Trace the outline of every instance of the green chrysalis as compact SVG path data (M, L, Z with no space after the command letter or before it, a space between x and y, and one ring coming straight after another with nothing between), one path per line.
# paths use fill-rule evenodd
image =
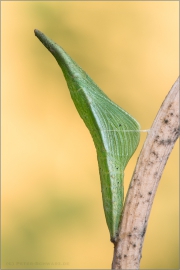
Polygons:
M68 86L73 101L79 114L84 121L92 136L96 148L101 182L102 197L106 220L109 230L112 242L116 242L118 234L118 227L120 222L123 206L123 201L124 195L123 186L124 170L129 160L135 151L138 145L140 137L140 126L138 122L124 110L118 106L107 97L92 80L71 58L62 48L38 30L35 30L35 34L48 50L52 53L62 70Z

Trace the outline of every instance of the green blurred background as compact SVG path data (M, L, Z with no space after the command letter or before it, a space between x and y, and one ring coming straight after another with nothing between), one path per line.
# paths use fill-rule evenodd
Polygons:
M68 268L91 269L110 268L113 254L113 246L110 242L102 205L100 183L95 149L90 134L79 116L71 100L62 72L53 58L34 35L34 28L39 29L63 47L71 56L92 78L109 97L132 115L140 122L142 129L149 129L163 100L178 76L179 70L179 26L178 1L155 1L83 2L3 1L1 5L1 32L2 90L2 268L13 269L39 268L44 269ZM150 217L142 253L141 268L154 269L177 269L179 249L178 244L178 212L178 144L177 142L168 162L159 186ZM125 172L125 193L128 187L135 164L146 136L143 132L140 145L129 163Z

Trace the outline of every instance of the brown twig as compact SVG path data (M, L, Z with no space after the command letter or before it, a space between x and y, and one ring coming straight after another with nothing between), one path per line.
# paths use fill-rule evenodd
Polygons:
M126 199L124 208L122 221L119 230L119 237L114 249L114 256L112 264L112 269L139 269L142 247L148 221L152 205L157 188L162 174L167 161L177 139L178 139L180 130L179 123L179 79L178 77L164 101L154 121L143 147L138 160L130 185Z

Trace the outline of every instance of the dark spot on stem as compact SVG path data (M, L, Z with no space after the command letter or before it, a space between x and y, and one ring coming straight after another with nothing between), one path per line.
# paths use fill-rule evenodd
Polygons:
M167 124L169 122L168 119L164 119L164 123Z
M158 143L161 145L169 145L173 142L172 141L171 139L166 139L168 140L162 140Z
M157 158L158 158L158 154L154 151L151 153Z
M142 235L141 233L141 237L144 237L146 230L146 226L143 230Z
M158 134L155 138L154 142L158 142L159 138L159 136Z
M180 134L180 125L178 128L174 128L174 132L176 136L179 136Z

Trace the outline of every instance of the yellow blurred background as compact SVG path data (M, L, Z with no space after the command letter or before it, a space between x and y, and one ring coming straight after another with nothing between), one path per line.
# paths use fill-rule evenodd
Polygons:
M91 136L78 114L71 99L62 73L55 60L34 35L34 28L39 29L64 48L71 56L90 76L111 99L127 111L140 122L142 129L150 128L160 106L179 74L179 43L178 28L179 24L178 1L119 1L115 2L91 1L54 2L48 1L2 1L1 6L1 15L2 107L2 269L58 269L62 268L77 269L107 269L111 267L113 247L109 240L109 234L103 211L95 148ZM177 269L179 249L178 244L179 219L178 198L178 144L177 142L168 162L159 186L150 217L142 253L141 269ZM139 154L147 134L142 133L140 145L129 163L125 172L125 192L126 192Z

